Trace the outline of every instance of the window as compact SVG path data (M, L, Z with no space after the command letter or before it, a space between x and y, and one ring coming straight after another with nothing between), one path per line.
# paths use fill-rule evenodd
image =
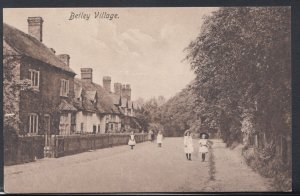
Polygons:
M65 135L70 134L70 125L71 119L69 117L68 113L61 113L60 116L60 123L59 125L60 135Z
M33 134L37 134L38 132L38 115L36 114L30 114L29 117L29 128L28 133Z
M60 96L68 96L69 90L69 81L64 79L61 79L61 85L60 92Z
M95 135L96 131L96 127L97 129L96 125L93 125L93 132Z
M100 133L100 125L98 123L98 133Z
M39 71L33 70L31 69L29 70L30 74L31 86L37 89L39 88Z

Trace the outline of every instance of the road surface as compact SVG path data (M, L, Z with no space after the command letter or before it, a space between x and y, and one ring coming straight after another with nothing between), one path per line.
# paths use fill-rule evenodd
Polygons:
M79 192L83 193L116 192L198 192L221 191L242 191L268 191L268 181L254 172L241 162L241 155L215 143L213 150L214 156L214 164L211 163L212 159L208 156L206 162L201 162L201 157L196 152L192 154L192 161L187 161L183 149L183 138L166 138L163 142L162 148L158 148L156 143L147 142L138 144L133 151L127 146L120 146L92 151L74 155L58 158L47 158L24 164L4 167L4 188L6 193L72 193ZM211 165L215 165L215 180L211 181ZM194 141L195 152L198 147L196 139Z

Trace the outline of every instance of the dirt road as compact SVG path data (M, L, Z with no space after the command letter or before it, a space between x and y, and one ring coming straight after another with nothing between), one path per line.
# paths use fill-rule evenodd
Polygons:
M137 144L134 150L130 150L128 146L121 146L93 151L55 159L44 158L35 162L19 165L4 167L4 182L5 192L12 193L50 193L99 192L185 192L220 191L229 191L234 189L243 190L243 186L248 190L261 190L266 187L265 180L253 172L245 165L240 166L238 162L240 156L231 154L234 153L224 147L214 149L216 171L215 175L216 181L210 181L209 162L209 156L206 162L202 162L195 152L192 156L192 161L187 161L183 149L183 138L166 138L163 142L162 148L158 148L156 143L145 142ZM247 183L250 176L252 181L256 181L259 183ZM198 147L196 139L194 142L195 151ZM232 172L236 175L231 176ZM229 158L234 156L237 158Z

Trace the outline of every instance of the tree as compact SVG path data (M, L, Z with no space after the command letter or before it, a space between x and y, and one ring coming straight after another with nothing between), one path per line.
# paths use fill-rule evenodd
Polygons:
M19 107L20 91L26 91L31 90L31 81L27 79L22 80L18 77L20 77L20 56L16 56L12 55L13 56L4 56L3 61L3 101L4 123L4 131L11 130L15 130L13 131L19 134L20 133L19 126L20 122L19 115Z
M186 49L188 54L186 58L190 63L192 68L196 74L196 78L194 88L194 93L202 99L202 103L206 111L207 122L215 122L221 129L224 140L230 143L241 136L242 114L246 112L255 113L256 116L261 116L254 121L260 129L275 133L276 132L290 133L291 86L290 75L290 51L291 47L290 26L290 8L286 7L272 7L256 8L242 7L240 8L222 8L212 14L214 15L206 17L200 34ZM266 122L271 123L266 128Z

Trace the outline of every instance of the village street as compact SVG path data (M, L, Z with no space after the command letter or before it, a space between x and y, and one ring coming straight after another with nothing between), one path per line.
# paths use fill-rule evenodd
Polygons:
M45 192L108 192L198 192L221 191L265 191L269 190L269 180L261 177L250 169L243 161L238 149L234 150L227 149L223 143L217 140L213 140L213 148L214 158L207 157L206 162L202 162L196 152L192 154L192 161L187 161L183 149L183 138L166 138L163 142L163 147L159 149L155 143L147 142L137 144L134 150L130 150L128 146L121 146L93 151L60 158L47 158L28 163L22 165L8 166L4 167L4 180L5 192L11 193L22 192ZM197 140L194 140L195 151L198 147ZM215 167L215 172L212 172L212 167ZM215 180L211 180L212 176Z

